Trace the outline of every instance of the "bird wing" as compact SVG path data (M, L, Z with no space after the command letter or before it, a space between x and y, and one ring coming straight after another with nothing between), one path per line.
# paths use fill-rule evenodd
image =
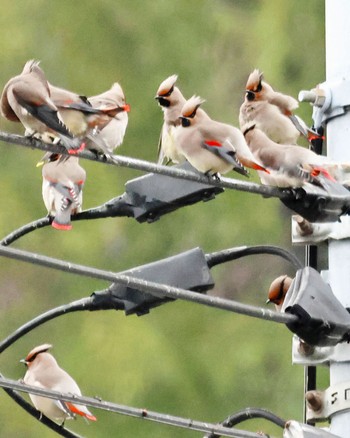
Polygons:
M220 142L216 140L205 140L203 143L203 147L207 150L216 155L227 162L233 165L233 169L244 176L248 176L248 172L240 162L236 156L236 152L232 149L224 146L225 143Z
M53 130L69 138L74 138L66 126L62 123L58 116L58 112L50 107L49 105L44 104L40 105L36 105L24 99L14 90L13 91L14 97L20 105L24 108L34 117L40 121Z

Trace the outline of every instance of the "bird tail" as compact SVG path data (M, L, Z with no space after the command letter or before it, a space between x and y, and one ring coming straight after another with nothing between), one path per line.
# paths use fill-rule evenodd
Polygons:
M97 418L88 411L88 409L84 406L83 406L80 408L76 405L72 403L68 402L65 402L65 403L69 410L73 413L81 416L91 421L97 421Z

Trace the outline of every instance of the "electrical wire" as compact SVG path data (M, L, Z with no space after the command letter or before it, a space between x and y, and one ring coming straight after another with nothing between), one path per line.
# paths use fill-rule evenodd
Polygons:
M51 420L47 417L41 414L41 412L36 409L24 399L15 391L9 387L4 387L3 385L2 389L20 406L29 414L46 426L58 434L66 438L82 438L81 436L76 434L68 429L65 428ZM0 373L0 380L5 378Z
M47 216L39 219L27 224L12 232L1 240L0 241L0 245L7 246L11 244L15 241L27 234L38 229L42 228L51 224L52 220L53 219Z
M257 408L252 408L248 407L229 416L224 421L220 423L223 426L228 427L232 427L244 421L257 418L262 418L267 420L284 429L286 421L269 411L265 409ZM222 436L215 433L211 433L204 436L204 438L218 438Z
M140 170L169 176L179 178L217 187L232 189L252 193L259 194L268 197L276 197L280 199L289 199L293 191L290 189L279 189L274 187L266 186L250 182L242 181L229 178L221 178L219 181L197 173L187 171L169 166L165 166L142 160L118 155L103 156L99 156L89 151L84 150L77 155L78 157L94 161L101 163L131 168L136 170ZM44 143L37 139L25 137L20 135L10 134L0 131L0 141L14 144L29 148L58 153L65 155L69 155L67 151L63 146Z
M18 328L9 336L4 339L0 344L0 353L4 352L7 348L20 338L40 325L57 317L63 315L73 312L78 311L89 310L89 306L92 301L92 297L87 297L82 299L57 307L46 312L40 315Z
M206 260L210 268L216 265L229 261L235 260L239 258L251 255L266 254L276 255L281 257L288 261L293 265L296 270L303 268L303 264L300 261L295 255L288 251L282 248L276 246L266 245L259 245L255 246L245 246L223 250L210 254L206 254Z
M106 401L103 400L98 397L93 398L75 395L66 394L37 387L26 385L22 383L0 377L0 387L7 388L58 400L62 400L68 402L76 404L80 404L99 409L106 410L106 411L139 418L173 426L206 433L210 433L214 432L225 436L239 438L267 438L267 435L263 435L251 432L228 428L223 426L170 415L147 410L145 409L135 408Z
M204 295L184 289L145 280L122 274L117 274L110 271L106 271L92 267L88 267L30 252L12 248L0 246L0 256L11 258L54 269L89 277L96 278L114 283L123 284L130 287L159 296L175 299L180 299L221 309L262 319L286 324L298 321L298 316L285 313L276 312L269 309L244 304L230 300L212 296Z

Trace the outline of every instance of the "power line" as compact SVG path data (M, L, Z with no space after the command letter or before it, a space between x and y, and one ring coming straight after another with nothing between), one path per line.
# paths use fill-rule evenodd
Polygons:
M219 181L201 174L187 171L169 166L165 166L142 160L118 155L113 155L106 157L99 156L89 151L83 151L78 154L78 157L101 163L125 167L143 171L155 173L188 180L212 186L231 189L258 194L270 197L276 197L282 199L288 199L291 195L291 189L286 189L281 190L274 187L266 186L255 183L226 178L222 177ZM43 143L39 140L34 138L30 138L14 134L10 134L0 131L0 140L29 148L68 155L67 150L62 146Z
M20 406L30 415L55 432L60 435L66 438L82 438L81 436L61 426L42 414L41 412L36 409L16 392L8 387L3 387L2 389ZM0 373L0 379L4 378Z
M108 281L114 283L122 284L159 296L163 296L175 299L180 299L241 314L262 319L286 324L295 322L299 319L294 315L276 312L266 308L258 307L240 303L235 301L212 296L198 294L187 290L140 279L127 275L115 273L60 260L27 251L0 246L0 255L11 258L54 269Z
M229 429L223 426L213 424L176 416L169 415L143 409L126 406L102 400L97 397L95 398L66 394L33 386L26 385L22 383L0 377L0 387L7 388L32 394L50 398L57 400L62 400L70 403L87 405L87 406L125 415L139 418L173 426L206 433L217 433L223 436L239 438L268 438L268 436L251 432L234 429Z
M244 421L256 418L262 418L269 421L282 428L285 428L286 421L269 411L265 409L257 408L251 408L249 407L232 414L219 424L221 424L226 427L232 427ZM215 433L210 433L203 438L218 438L221 436Z

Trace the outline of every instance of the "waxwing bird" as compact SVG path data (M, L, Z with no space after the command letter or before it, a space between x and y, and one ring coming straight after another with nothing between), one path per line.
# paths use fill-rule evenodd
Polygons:
M263 75L257 68L249 75L246 87L245 100L241 106L240 111L239 119L241 127L249 122L253 122L273 140L277 143L288 144L296 144L298 139L301 135L305 137L310 141L320 136L317 133L310 129L302 119L292 112L299 107L298 101L292 97L276 91L270 86L267 82L263 81Z
M282 306L286 295L289 288L293 280L293 279L286 275L281 275L272 282L269 288L268 294L268 298L266 303L270 303L270 302L274 303L277 311L281 311Z
M186 100L177 86L175 86L178 76L176 75L172 75L163 81L158 88L155 98L162 109L164 121L162 127L158 147L158 164L173 162L174 163L181 163L185 161L185 158L176 146L175 137L175 130L181 123L179 118L181 115L181 111L186 101Z
M28 354L25 359L20 360L27 366L27 370L23 380L25 384L38 387L44 389L56 391L67 394L81 396L81 392L76 382L67 372L60 368L56 360L48 351L53 346L49 344L44 344L34 348ZM36 409L49 418L64 423L66 419L73 419L78 415L95 422L97 419L84 405L47 398L29 393L30 398Z
M60 154L50 154L50 157L44 159L45 164L43 165L42 172L43 179L42 190L43 200L49 215L53 217L52 226L57 229L62 230L69 230L72 228L71 221L71 216L81 211L82 207L82 190L86 177L86 172L79 164L78 158L74 156L69 156L66 160L61 160Z
M267 135L254 124L249 124L243 128L244 130L244 135L248 145L255 158L261 162L263 166L269 170L269 173L258 172L262 183L280 187L300 187L306 182L312 182L317 184L317 177L320 173L326 177L334 181L334 177L331 174L333 170L337 171L338 167L324 156L318 155L312 151L303 147L296 145L278 144L269 139Z
M112 154L114 150L122 144L128 123L128 113L130 110L130 105L126 103L125 95L119 83L114 83L110 89L100 94L88 98L89 102L91 103L92 107L109 115L108 119L103 121L97 125L97 129L89 138L87 145L88 148L101 152L106 155Z
M292 114L293 111L298 108L298 101L292 97L276 91L270 86L267 82L263 81L263 73L256 69L249 75L246 87L246 96L248 100L264 100L276 106L280 109L283 114L288 115Z
M191 165L201 172L206 174L215 176L219 173L224 174L231 170L234 170L244 175L248 175L244 166L255 169L264 170L262 166L254 157L247 145L243 135L239 129L227 124L212 120L200 106L205 100L193 95L185 104L182 109L180 118L182 123L176 134L176 141L179 148Z
M4 117L12 121L21 122L26 129L25 135L32 136L37 134L44 135L49 132L59 137L64 146L68 149L76 149L80 146L69 130L64 124L58 112L58 108L51 99L49 86L44 73L40 67L38 61L30 60L25 65L21 74L9 80L3 90L0 102L1 112Z
M73 92L53 85L49 83L49 87L51 99L58 109L61 118L69 130L73 135L82 137L87 133L89 129L94 129L102 121L108 121L108 116L102 113L93 107L86 97L77 94Z

